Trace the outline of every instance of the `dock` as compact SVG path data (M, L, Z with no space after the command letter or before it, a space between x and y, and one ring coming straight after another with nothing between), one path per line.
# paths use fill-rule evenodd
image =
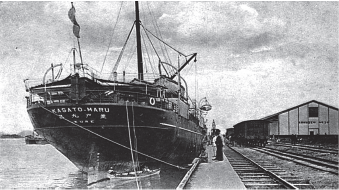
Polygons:
M237 174L233 169L228 160L226 156L223 153L224 159L223 161L216 161L212 160L213 151L211 146L207 146L208 158L208 163L200 163L192 174L185 187L185 189L246 189L246 188Z

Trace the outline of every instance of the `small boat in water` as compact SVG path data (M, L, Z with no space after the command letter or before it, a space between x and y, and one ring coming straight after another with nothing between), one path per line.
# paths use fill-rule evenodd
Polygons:
M26 144L39 144L43 145L45 144L49 144L47 140L45 138L32 135L27 135L26 137L25 135L25 140Z
M147 168L148 169L143 169L142 171L130 172L121 173L117 173L111 170L109 170L107 177L111 179L124 179L126 180L138 178L151 177L149 176L159 175L160 173L160 169L157 169L151 170Z

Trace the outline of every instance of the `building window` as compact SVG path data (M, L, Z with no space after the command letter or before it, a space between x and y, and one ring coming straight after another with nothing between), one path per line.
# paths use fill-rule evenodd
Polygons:
M309 117L318 117L318 107L309 107Z

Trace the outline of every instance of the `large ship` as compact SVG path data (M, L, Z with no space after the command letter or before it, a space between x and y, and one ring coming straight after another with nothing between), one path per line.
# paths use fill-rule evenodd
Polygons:
M72 48L73 58L71 73L63 78L59 78L60 72L54 76L55 70L64 68L63 64L52 65L46 72L39 85L29 80L25 80L26 91L30 93L27 98L27 110L35 131L42 136L81 170L87 173L90 169L105 170L109 169L119 172L133 171L136 167L157 167L162 164L180 168L191 162L194 158L199 156L206 133L206 128L204 116L212 107L205 98L198 101L192 100L188 95L186 82L181 75L182 69L196 58L196 53L186 55L177 51L177 62L173 65L161 57L159 53L153 54L158 56L157 67L157 72L153 74L154 78L146 77L147 73L143 71L145 66L141 42L154 36L149 30L144 27L139 19L139 4L135 1L135 11L136 19L131 30L135 28L137 57L135 66L139 70L130 81L126 71L118 72L118 60L109 78L100 77L100 72L96 72L87 65L83 63L80 46L80 37L79 33L80 27L75 18L75 10L74 6L69 10L68 15L73 24L73 32L78 43L78 48ZM152 37L162 43L164 48L174 49L158 37ZM143 29L145 39L141 37L141 29ZM80 64L75 60L80 57ZM151 53L147 51L148 60ZM121 60L122 52L117 59ZM121 52L125 50L124 46Z

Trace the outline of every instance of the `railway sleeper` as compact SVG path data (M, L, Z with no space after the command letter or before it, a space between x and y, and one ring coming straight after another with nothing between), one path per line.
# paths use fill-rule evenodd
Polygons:
M256 182L271 181L276 181L272 179L273 178L267 177L265 178L244 178L240 181L245 182L253 181Z
M273 189L271 188L277 189L281 189L286 188L283 185L279 184L245 184L246 188L253 187L249 189ZM265 187L267 188L264 188Z
M232 165L233 168L257 168L252 166L246 165L240 166Z
M244 184L253 183L260 183L258 184L267 183L271 183L269 184L274 183L278 183L276 182L271 179L264 179L260 180L256 179L246 179L242 181Z
M258 173L262 172L261 173L263 172L259 170L255 170L243 169L233 169L238 173L248 173L253 172Z
M256 178L261 179L259 178L266 179L264 178L268 179L272 179L269 175L265 174L261 175L254 175L248 174L244 175L240 174L239 176L242 178Z
M255 167L251 164L245 164L247 163L243 164L235 164L231 162L229 162L233 165L231 166L238 167L252 167L250 166Z
M290 179L300 179L300 177L296 176L281 176L282 178L286 180L287 178L287 180Z
M257 177L266 177L268 176L264 173L262 172L260 173L241 173L241 176L248 177L246 176L252 177L250 176Z

